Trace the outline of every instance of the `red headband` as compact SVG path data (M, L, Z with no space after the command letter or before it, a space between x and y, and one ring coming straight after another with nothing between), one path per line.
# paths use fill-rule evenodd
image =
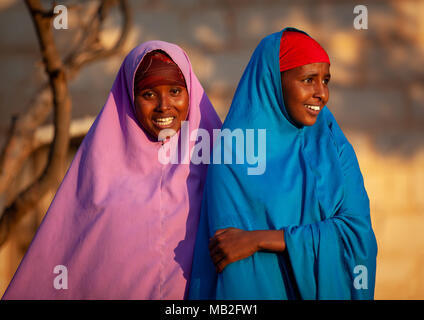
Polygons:
M148 88L152 88L159 85L176 85L186 87L186 85L183 74L175 62L164 53L158 51L154 51L145 55L137 70L134 81L134 87L135 95L142 90Z
M280 72L281 72L300 66L313 63L324 62L331 64L327 54L320 44L309 36L301 32L293 31L284 31L280 43Z

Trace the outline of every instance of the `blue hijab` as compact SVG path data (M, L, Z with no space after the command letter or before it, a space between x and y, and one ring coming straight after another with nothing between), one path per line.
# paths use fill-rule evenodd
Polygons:
M377 246L370 219L369 201L354 149L346 138L329 109L324 106L313 126L300 127L293 122L284 105L279 67L280 38L285 30L302 31L288 27L263 39L255 50L238 86L228 115L221 129L243 129L266 129L266 171L261 175L247 175L248 163L209 164L194 255L189 294L191 299L373 299L374 293ZM232 227L248 230L284 230L286 249L283 253L259 252L245 259L230 264L218 275L209 255L208 242L217 229Z

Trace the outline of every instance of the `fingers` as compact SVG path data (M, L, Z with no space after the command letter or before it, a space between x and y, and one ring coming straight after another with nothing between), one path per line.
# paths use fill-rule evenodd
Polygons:
M215 247L213 251L210 253L211 257L212 260L218 273L222 272L223 270L230 262L227 256L218 249L220 248Z
M220 247L217 240L215 239L216 238L212 239L209 245L209 252L212 259L215 265L221 260L223 259L225 255L221 248Z
M216 264L216 269L217 273L221 273L224 269L229 263L230 262L228 262L223 259L224 260L222 260Z
M225 267L228 263L226 258L226 254L222 251L222 249L219 245L218 239L215 237L213 237L210 242L209 247L210 255L218 273L222 272Z
M220 239L221 238L217 237L225 233L229 228L225 228L227 229L221 229L217 230L213 236L209 239L209 250L210 250L217 245Z
M230 235L232 230L238 230L234 228L230 227L223 229L218 229L212 237L210 238L208 248L209 246L210 255L218 273L222 272L227 265L232 262L228 254L225 249L225 245L223 245L224 239L228 238L224 234L228 232Z
M208 247L210 252L217 246L217 242L218 242L216 238L214 237L212 237L209 241Z
M229 229L231 228L226 228L224 229L218 229L215 233L213 237L215 237L220 234L225 233Z
M228 263L227 261L226 263L225 255L224 255L217 251L213 252L215 253L211 253L211 258L215 266L217 272L221 272Z

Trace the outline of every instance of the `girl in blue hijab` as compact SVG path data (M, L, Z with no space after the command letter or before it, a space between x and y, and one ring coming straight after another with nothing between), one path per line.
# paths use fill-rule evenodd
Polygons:
M377 246L370 218L369 202L354 149L344 135L326 104L329 98L330 62L326 53L318 43L301 30L287 28L263 39L256 49L239 83L228 115L221 132L240 130L247 136L248 129L258 132L266 129L266 139L257 139L254 149L262 160L266 161L266 168L249 175L249 161L214 161L209 165L193 261L189 295L191 299L373 299L374 295ZM233 159L241 156L234 144L216 143L214 153L229 150Z

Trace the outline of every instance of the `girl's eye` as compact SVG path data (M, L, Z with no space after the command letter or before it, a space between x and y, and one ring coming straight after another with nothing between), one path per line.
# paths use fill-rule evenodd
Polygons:
M150 91L146 91L142 93L142 95L145 99L149 99L153 97L154 96L154 92Z
M178 95L181 91L181 89L179 88L171 88L170 93L174 95Z
M312 78L307 78L302 81L306 83L311 83L312 82Z
M324 85L325 83L327 86L330 81L330 79L324 79L323 81Z

